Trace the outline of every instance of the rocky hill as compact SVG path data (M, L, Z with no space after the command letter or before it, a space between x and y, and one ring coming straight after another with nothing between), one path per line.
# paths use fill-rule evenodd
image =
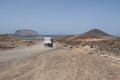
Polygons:
M18 30L14 33L17 35L27 36L32 35L39 35L36 31L24 29L22 30Z
M81 34L81 36L89 36L98 37L103 36L101 37L111 36L111 35L101 30L97 29L93 29L85 33Z
M58 38L58 42L62 43L65 47L70 46L68 45L76 47L83 46L81 47L86 46L90 46L92 48L97 48L96 51L100 51L99 53L102 51L106 51L110 53L114 53L113 54L118 56L119 55L120 57L120 44L119 46L120 42L120 38L114 37L102 31L97 29L92 29L94 30L91 30L85 33L78 36L68 37L60 39L60 41ZM98 52L94 52L96 53Z

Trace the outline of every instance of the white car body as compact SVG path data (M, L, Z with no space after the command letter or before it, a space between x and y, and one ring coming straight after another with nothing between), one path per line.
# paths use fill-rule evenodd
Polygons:
M44 45L50 47L54 46L53 45L52 38L50 37L44 37Z

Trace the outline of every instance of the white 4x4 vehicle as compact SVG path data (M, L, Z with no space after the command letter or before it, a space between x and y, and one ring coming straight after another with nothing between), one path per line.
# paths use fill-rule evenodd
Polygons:
M51 47L53 47L53 41L51 37L44 37L44 46Z

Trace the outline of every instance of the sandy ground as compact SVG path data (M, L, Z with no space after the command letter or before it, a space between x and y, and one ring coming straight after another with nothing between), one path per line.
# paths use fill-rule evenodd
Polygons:
M14 51L6 52L3 55L4 52L0 52L2 55L0 63L0 80L120 80L120 62L118 61L115 62L109 58L102 56L94 54L89 54L91 51L92 50L88 47L89 46L72 49L65 48L61 47L57 47L53 49L43 48L43 46L42 46L37 45L32 48ZM31 54L34 53L34 55L29 56L27 55ZM19 56L21 56L20 58L16 58ZM17 52L15 53L11 54L13 53L11 52ZM7 58L8 56L8 59L3 59L6 58ZM9 56L7 55L8 53L9 55ZM16 56L11 56L14 55ZM25 55L24 57L22 56ZM4 58L2 58L3 56ZM40 47L37 47L38 46Z
M45 47L44 46L44 42L42 41L36 45L29 47L25 47L21 49L10 50L6 51L0 51L0 61L12 59L17 58L23 57L31 55L34 55L36 53L45 51L55 48L57 45L55 43L53 48Z

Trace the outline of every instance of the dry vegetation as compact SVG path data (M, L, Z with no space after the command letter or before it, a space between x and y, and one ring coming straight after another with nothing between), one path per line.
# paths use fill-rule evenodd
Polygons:
M75 37L64 38L62 39L58 39L58 43L59 41L62 45L63 44L64 47L70 46L69 45L74 47L78 47L82 46L82 47L86 46L90 46L90 48L96 48L94 49L96 54L99 50L99 52L102 51L107 51L108 53L112 53L113 55L120 56L120 38L108 37L85 37L81 36L83 37L79 36L75 36Z
M38 43L41 39L37 38L31 38L33 39L28 38L18 37L6 34L2 35L0 35L0 50L5 50L12 49L21 48L34 45Z

